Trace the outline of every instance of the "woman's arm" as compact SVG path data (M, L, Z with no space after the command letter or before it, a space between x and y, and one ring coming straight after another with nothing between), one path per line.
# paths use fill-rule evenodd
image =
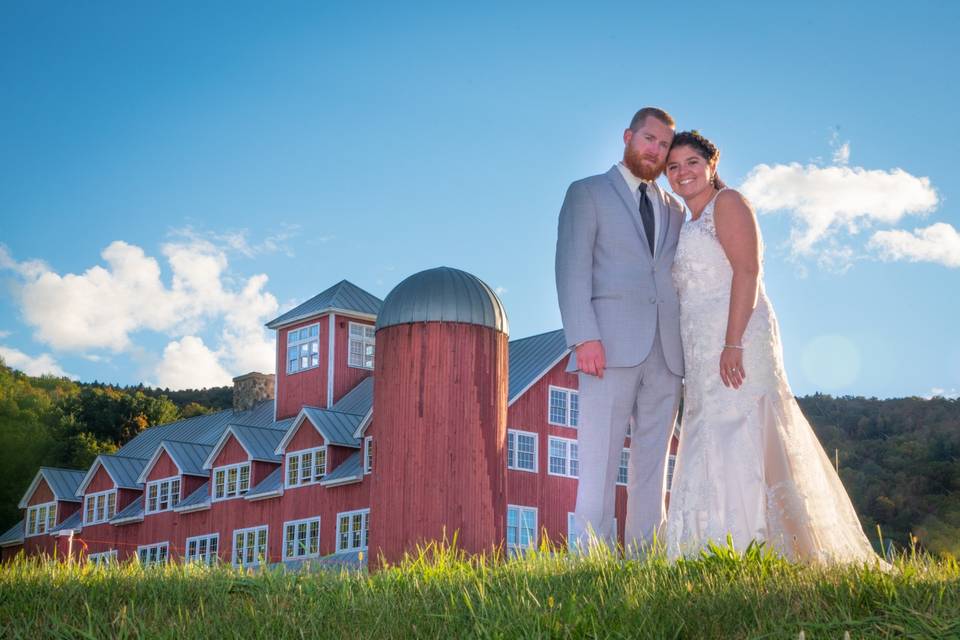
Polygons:
M718 238L732 267L733 273L725 343L719 363L721 378L725 386L739 388L746 376L743 366L742 338L757 301L760 269L759 234L755 215L749 204L741 194L732 190L727 190L718 195L715 206L714 219Z

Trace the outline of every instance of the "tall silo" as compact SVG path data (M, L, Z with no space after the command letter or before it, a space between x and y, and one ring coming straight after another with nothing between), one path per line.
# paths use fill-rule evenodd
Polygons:
M377 320L372 433L375 439L376 461L371 479L369 552L373 567L381 556L391 564L401 559L405 551L413 551L418 544L457 536L458 547L472 554L490 550L504 541L506 512L506 428L508 368L508 322L502 303L490 287L470 273L442 266L414 274L395 287L385 299Z

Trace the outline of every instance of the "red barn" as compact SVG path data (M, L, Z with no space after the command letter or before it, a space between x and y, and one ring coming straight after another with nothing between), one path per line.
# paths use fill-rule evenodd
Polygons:
M20 503L25 518L0 536L3 560L18 552L84 556L91 561L223 561L246 567L266 563L366 564L368 548L393 561L418 542L456 533L465 549L477 552L502 543L515 551L538 544L544 535L562 544L577 495L579 414L576 375L565 372L570 354L560 330L508 342L506 314L497 296L479 278L442 267L410 276L383 301L344 280L267 324L277 332L277 376L253 373L234 379L234 409L146 429L113 455L100 455L87 470L40 469ZM618 528L622 539L628 457L625 443L617 501Z

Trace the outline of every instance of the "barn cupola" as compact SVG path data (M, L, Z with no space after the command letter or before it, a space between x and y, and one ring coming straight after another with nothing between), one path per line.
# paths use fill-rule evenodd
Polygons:
M504 541L506 512L506 428L508 368L508 320L501 301L488 285L469 273L442 266L412 275L391 290L378 315L376 327L377 354L374 373L374 419L370 429L378 452L371 484L370 558L395 562L420 543L456 536L460 548L473 554L490 550Z

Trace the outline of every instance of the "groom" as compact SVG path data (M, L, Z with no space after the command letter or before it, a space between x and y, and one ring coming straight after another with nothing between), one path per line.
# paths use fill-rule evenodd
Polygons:
M560 212L556 256L556 282L566 341L577 357L570 369L579 371L579 478L572 544L584 549L591 535L615 544L615 490L619 464L629 419L633 417L628 478L625 541L629 546L651 541L664 519L665 467L680 398L683 363L679 324L679 300L670 275L684 213L683 206L654 182L662 172L675 127L673 118L660 108L646 107L637 112L623 135L623 160L605 173L571 183Z

